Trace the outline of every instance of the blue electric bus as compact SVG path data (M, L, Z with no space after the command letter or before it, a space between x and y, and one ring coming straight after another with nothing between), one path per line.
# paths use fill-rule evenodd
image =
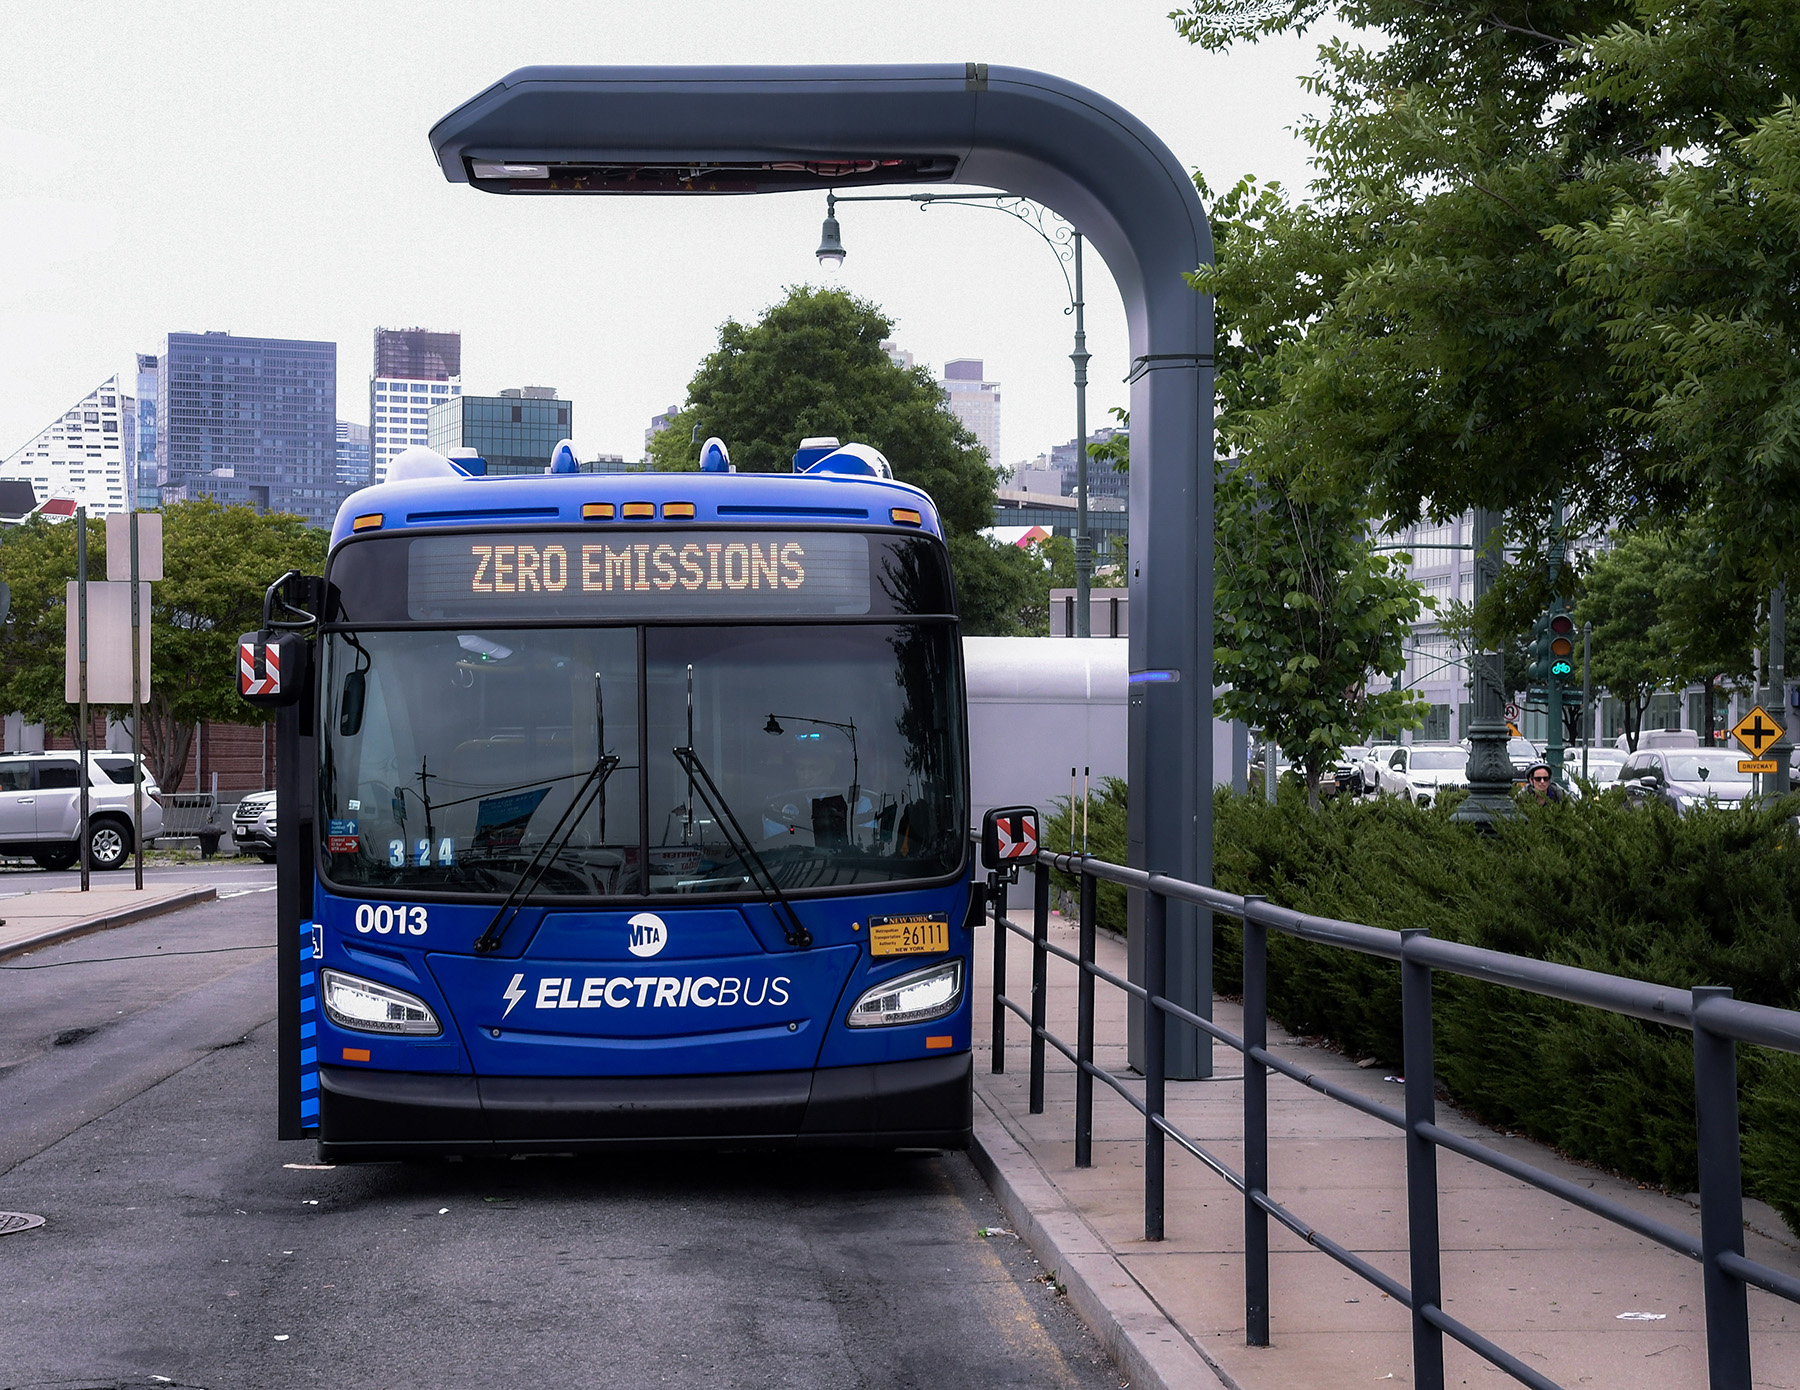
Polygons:
M249 701L280 707L279 864L282 961L281 1134L316 1137L321 1161L674 1145L966 1146L971 1130L970 937L983 909L970 862L966 727L956 599L940 525L929 496L898 481L875 449L808 440L789 474L736 474L715 440L699 473L581 474L566 443L542 476L481 476L482 463L412 449L339 512L323 577L287 576L272 589L263 629L240 642L240 687Z

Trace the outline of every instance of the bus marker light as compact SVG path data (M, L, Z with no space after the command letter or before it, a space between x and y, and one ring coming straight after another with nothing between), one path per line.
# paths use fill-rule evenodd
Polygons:
M693 519L696 515L695 503L687 502L668 502L662 506L662 515L664 519Z
M350 1061L359 1061L366 1062L371 1060L371 1053L369 1049L350 1048L346 1046L343 1050L343 1060Z
M615 512L614 504L609 502L591 502L583 504L582 514L583 520L613 519Z
M922 525L922 514L914 509L894 508L890 510L890 518L894 523L915 526Z
M947 1034L942 1036L927 1036L926 1041L927 1050L942 1049L947 1049L953 1046L953 1038Z
M656 510L654 504L649 502L625 502L622 507L622 517L627 518L637 518L654 519Z
M384 514L378 513L374 514L365 514L354 519L352 528L353 532L361 532L367 530L379 529L383 526Z

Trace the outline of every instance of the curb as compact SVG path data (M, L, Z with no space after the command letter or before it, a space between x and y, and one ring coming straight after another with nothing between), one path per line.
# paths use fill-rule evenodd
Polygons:
M1208 1386L1242 1389L1186 1335L1119 1260L1111 1248L1068 1202L1026 1148L1011 1133L977 1085L971 1157L1015 1228L1042 1265L1064 1283L1071 1306L1091 1329L1132 1386L1150 1390L1186 1390Z
M216 899L216 888L206 887L194 889L139 905L61 925L28 938L0 944L0 960L79 936L152 918Z

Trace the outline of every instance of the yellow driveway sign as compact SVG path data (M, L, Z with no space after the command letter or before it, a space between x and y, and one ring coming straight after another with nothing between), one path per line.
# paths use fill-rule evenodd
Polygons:
M1760 759L1764 754L1784 733L1783 727L1760 705L1755 707L1732 728L1732 735L1753 758Z

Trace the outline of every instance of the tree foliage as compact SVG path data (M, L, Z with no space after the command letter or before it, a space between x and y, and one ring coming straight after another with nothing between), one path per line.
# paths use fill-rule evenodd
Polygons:
M243 703L237 694L236 638L261 624L265 588L288 569L321 573L329 538L297 516L258 513L247 507L222 508L210 498L172 505L164 510L164 580L153 584L151 613L151 695L145 710L144 741L148 764L165 790L179 789L196 721L262 723L270 716ZM51 522L39 516L0 539L0 577L13 589L13 620L0 628L0 707L57 728L74 728L75 708L64 702L66 583L76 577L76 526ZM88 560L90 581L106 578L105 527L89 525Z
M1405 690L1369 689L1369 677L1404 669L1403 644L1420 609L1420 589L1402 570L1404 557L1379 554L1371 548L1367 508L1356 494L1303 488L1280 469L1243 462L1220 473L1215 490L1215 684L1231 687L1215 701L1216 714L1265 730L1304 772L1310 799L1316 804L1319 775L1344 745L1360 742L1380 727L1417 727L1424 707L1416 695Z
M721 327L718 348L704 359L687 390L687 403L651 441L650 458L659 470L690 469L698 465L700 441L716 435L725 441L738 471L788 471L800 440L821 435L869 444L887 456L898 478L931 495L946 528L966 631L1005 634L1019 631L1036 596L1033 570L1025 558L976 534L994 523L995 478L985 452L969 431L945 409L942 391L925 367L898 367L881 347L894 324L877 306L839 289L796 286L751 325L728 319Z

